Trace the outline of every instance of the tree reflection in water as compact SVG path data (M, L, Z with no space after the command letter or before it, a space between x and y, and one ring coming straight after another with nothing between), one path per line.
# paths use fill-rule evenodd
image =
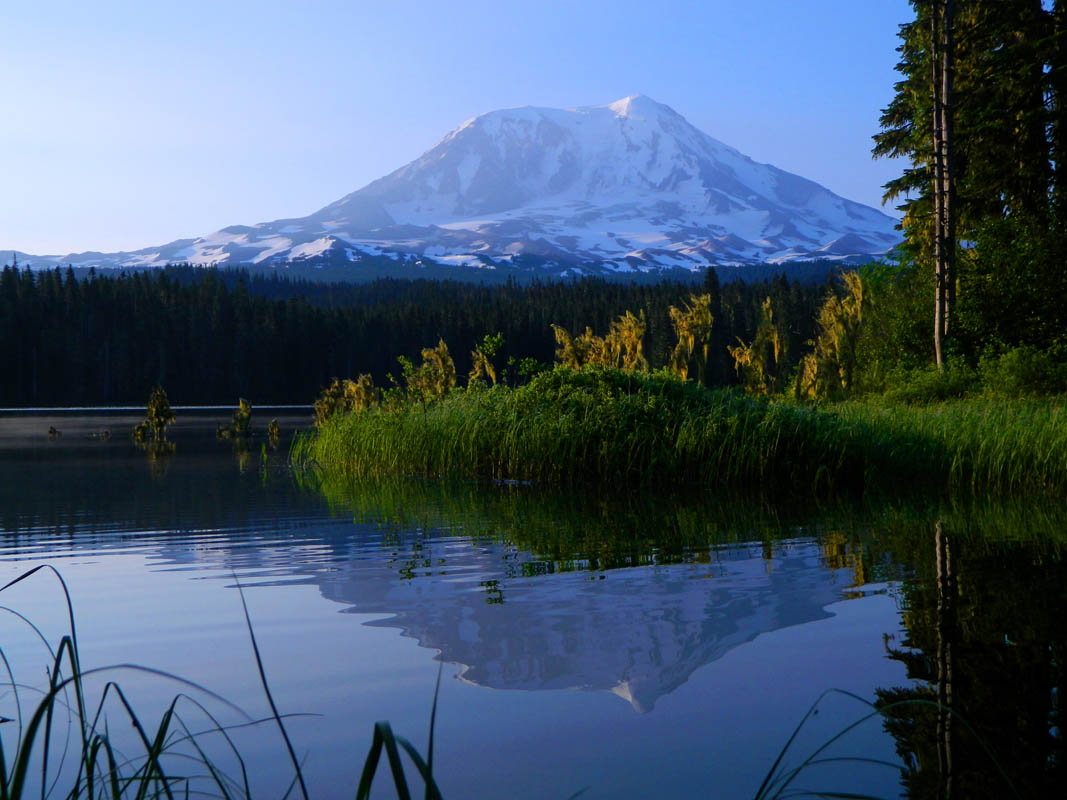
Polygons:
M924 536L906 533L900 544L908 543L915 576L903 583L905 639L901 648L889 650L890 656L903 662L915 686L880 689L878 703L886 709L886 724L907 767L903 778L908 798L948 798L1061 797L1067 784L1062 723L1067 648L1067 571L1062 544L1063 526L1047 538L1013 525L976 530L964 523L955 531L952 519L938 519Z

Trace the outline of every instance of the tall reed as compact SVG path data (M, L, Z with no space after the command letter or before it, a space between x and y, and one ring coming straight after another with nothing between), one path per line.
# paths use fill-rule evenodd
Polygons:
M278 796L310 798L301 765L272 696L242 591L242 603L259 678L272 714L257 720L209 689L168 672L128 663L88 669L81 664L73 601L64 579L54 567L44 565L28 570L0 588L0 594L42 572L51 572L57 578L65 600L68 630L54 647L31 620L11 608L0 607L0 612L15 616L44 646L49 656L44 687L28 686L16 679L12 663L0 645L0 684L10 718L0 716L0 723L9 723L0 737L0 800L51 796L56 792L70 800L137 800L199 796L251 798L250 772L232 735L236 729L268 723L277 725L294 770L290 786ZM384 746L398 798L411 797L399 753L405 752L425 786L426 800L440 800L441 794L432 773L433 723L440 683L440 670L432 707L429 758L425 761L410 742L394 733L385 721L375 724L373 744L364 764L356 794L367 797ZM153 676L178 688L157 722L146 723L114 675L132 671ZM224 723L218 713L237 714L239 722ZM23 701L26 694L37 694L35 705ZM89 688L102 680L104 687L95 693Z
M514 390L503 386L451 393L437 403L410 403L399 408L375 408L332 416L315 434L296 442L293 459L343 476L360 478L396 475L524 480L571 487L653 485L757 488L765 492L846 492L918 490L1008 494L1019 491L1062 493L1067 486L1067 418L1057 405L1011 401L970 401L931 408L884 407L853 403L821 409L748 397L734 390L711 390L663 373L646 375L589 367L580 371L559 367Z
M1062 398L1047 400L1029 399L977 398L917 406L847 403L836 407L833 413L848 423L870 427L884 440L919 438L931 452L941 451L938 478L955 494L1000 495L1064 493L1067 489L1067 415Z
M257 722L225 699L203 687L166 672L131 664L85 669L81 663L72 601L67 586L55 568L42 566L27 571L0 588L0 593L47 569L57 576L65 598L69 630L54 648L32 621L8 608L2 609L24 624L46 647L50 661L45 685L36 690L39 700L31 706L22 697L34 691L15 679L13 666L0 648L8 699L15 714L10 735L0 739L0 799L14 800L31 795L44 797L59 786L67 798L170 798L205 792L227 798L250 795L249 774L231 736L232 729ZM180 687L157 722L149 724L141 718L113 674L132 671L153 675ZM238 713L241 722L227 727L216 715L219 708ZM209 755L206 740L217 734L222 750ZM92 695L88 686L103 680L103 689ZM124 731L118 738L112 731Z

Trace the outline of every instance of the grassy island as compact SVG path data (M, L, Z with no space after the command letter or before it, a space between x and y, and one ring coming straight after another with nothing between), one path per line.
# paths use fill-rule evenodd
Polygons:
M573 487L651 485L752 488L774 492L950 491L980 494L1061 493L1067 488L1067 415L1059 402L1049 400L961 399L920 406L854 401L811 407L794 402L748 396L736 389L711 389L667 372L640 373L594 366L577 369L559 366L516 388L472 383L468 390L452 389L433 401L381 402L327 416L315 434L298 442L293 458L340 476L359 478L399 475L527 481Z

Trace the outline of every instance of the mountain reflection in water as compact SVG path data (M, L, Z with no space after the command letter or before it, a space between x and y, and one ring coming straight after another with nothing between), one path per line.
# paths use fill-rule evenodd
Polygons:
M528 515L541 501L525 489L507 489L485 495L493 509L477 503L475 488L453 497L456 508L440 508L438 491L419 485L395 503L415 510L410 525L390 518L354 523L333 515L314 497L263 488L265 506L255 508L241 492L213 490L197 502L180 472L190 467L177 458L170 471L171 489L187 487L190 495L159 507L144 503L160 487L148 484L110 499L107 522L75 510L85 501L73 472L58 491L74 494L68 505L54 494L44 515L18 514L18 527L10 526L17 501L7 505L6 533L16 534L19 557L141 552L155 566L236 571L251 585L315 584L324 598L347 605L353 612L386 616L369 624L396 628L460 667L463 680L498 689L583 689L612 691L642 713L686 681L696 669L762 633L829 617L825 607L841 598L853 575L848 569L828 569L823 547L812 538L724 543L705 537L699 550L693 541L662 543L678 525L637 516L611 533L609 520L568 511L563 523L547 508L536 521ZM546 550L526 550L490 524L494 515L512 514L524 519L526 532ZM129 473L116 485L137 486ZM244 487L255 495L256 480Z
M679 745L661 719L683 738L754 753L746 778L722 785L755 787L815 694L848 679L870 701L897 705L860 752L891 759L894 746L905 769L903 791L910 797L1011 795L985 748L994 752L1022 796L1043 796L1063 782L1062 704L1067 647L1064 545L1067 511L1061 504L958 508L885 504L817 509L702 497L583 498L550 494L531 487L484 487L413 482L341 486L293 483L284 448L237 450L213 437L216 420L206 418L175 431L176 454L153 459L120 437L49 441L39 432L8 447L0 424L0 559L106 574L112 556L137 556L160 584L205 577L230 587L234 573L251 592L284 604L288 587L306 587L364 623L334 633L361 647L357 630L397 630L451 665L468 687L535 691L555 712L541 741L536 715L520 715L514 698L477 717L479 726L523 727L522 735L547 750L555 732L589 724L567 710L582 703L552 699L554 689L589 690L589 699L614 692L641 715L610 699L630 721L596 705L607 726L643 743L636 753L612 744L618 767ZM354 666L339 689L308 687L313 702L334 703L358 690L386 696L385 715L404 720L404 681L387 682L401 667L384 656L376 669ZM891 796L898 782L847 772L841 788ZM756 697L738 675L751 651L768 677ZM493 743L464 737L466 723L454 709L440 720L465 747L493 748ZM887 594L901 613L843 611L873 607L841 600ZM915 703L950 697L967 726ZM347 748L353 718L320 723ZM289 686L307 685L305 664L278 679ZM598 773L591 796L610 796L611 778ZM700 764L688 759L675 768L682 786ZM480 794L458 775L451 777L461 796ZM236 627L231 650L243 654L247 646ZM204 655L191 644L186 658L195 666ZM583 769L577 769L566 790L581 788ZM464 701L486 709L485 692ZM423 725L425 710L420 705L411 718ZM531 785L525 796L538 796L545 786ZM725 787L722 796L745 796Z
M462 678L470 682L498 689L583 689L612 691L641 712L652 710L657 700L683 684L696 669L763 633L831 616L824 608L840 598L843 580L825 567L819 547L810 540L782 543L772 561L765 561L761 547L736 547L714 551L711 563L639 567L600 574L576 571L547 575L536 581L509 577L531 561L505 545L472 546L463 541L437 540L423 546L421 557L432 567L408 581L399 581L393 564L356 561L316 579L325 598L353 605L352 611L391 615L372 624L399 628L424 646L438 650L443 660L463 665Z
M733 520L672 501L606 511L603 506L571 498L546 497L527 487L438 486L411 482L346 488L345 498L328 492L332 513L316 492L296 490L284 476L282 453L265 463L266 472L235 475L234 464L216 456L225 446L200 436L169 458L162 471L151 458L106 461L107 453L129 444L68 441L59 459L54 445L42 445L19 465L18 490L5 497L0 523L7 534L32 534L16 545L22 557L74 551L103 552L113 548L143 552L155 566L193 566L240 572L247 583L314 583L325 597L357 612L386 616L369 624L396 628L457 666L467 682L500 689L582 689L611 691L643 713L685 682L694 671L762 633L830 617L825 607L840 599L854 576L839 563L828 564L823 545L811 537L798 537L784 522L732 506ZM362 522L344 520L353 507L363 507ZM215 423L205 417L197 428L201 434Z

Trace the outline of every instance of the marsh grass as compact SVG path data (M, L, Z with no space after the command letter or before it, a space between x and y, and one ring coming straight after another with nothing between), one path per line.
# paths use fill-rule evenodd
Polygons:
M950 708L936 702L923 699L906 699L878 706L853 693L835 688L825 691L818 697L795 727L765 776L755 795L753 800L783 800L787 798L837 798L853 800L886 800L877 796L829 787L821 789L801 788L794 784L808 773L821 766L846 764L879 768L887 773L896 772L898 781L908 769L905 765L870 757L838 754L838 747L847 740L848 735L866 723L873 721L879 722L899 712L913 713L921 708L950 715L977 741L992 768L990 774L1003 797L1021 798L1019 792L987 743L982 740L966 720ZM811 750L794 764L790 760L793 749L799 749L800 737L805 728L816 716L825 700L833 696L853 701L862 708L861 714L854 720L830 735L820 739Z
M407 740L396 735L387 721L375 722L372 744L364 764L356 794L357 800L369 800L371 788L383 749L386 754L398 800L410 800L410 793L400 756L401 749L407 754L425 784L425 800L442 800L442 795L433 777L434 734L443 662L439 663L430 717L427 758L424 760L415 747Z
M298 463L310 462L352 477L399 475L525 480L560 486L698 484L710 487L746 485L769 488L799 484L861 484L867 461L878 458L864 431L831 415L798 406L766 403L733 391L713 391L662 373L648 376L596 368L579 371L559 368L536 377L528 386L456 392L436 404L411 404L397 411L376 409L331 417L315 436L299 440L292 453Z
M70 798L171 798L199 792L226 798L249 795L248 772L231 735L232 730L259 722L207 688L163 671L129 663L85 670L81 665L72 600L63 578L51 566L41 566L26 572L0 588L1 593L47 569L58 578L66 603L68 631L53 648L39 628L17 611L3 609L26 625L47 649L50 661L45 687L29 687L17 681L7 656L0 650L14 711L14 735L0 740L0 799L13 800L39 793L42 798L64 783L63 795ZM147 724L138 714L123 688L112 676L131 671L151 675L180 688L155 724ZM208 705L238 714L241 722L224 725ZM210 757L205 749L207 738L222 742L219 758ZM36 705L25 704L23 697L31 693L40 695ZM103 680L103 687L91 699L89 687ZM124 733L116 740L113 729Z
M848 403L835 407L834 413L845 422L870 428L884 441L921 441L926 452L933 456L939 480L951 493L976 495L1063 494L1067 488L1067 417L1062 398L1032 399L975 398L930 404L919 407L870 403ZM906 468L913 459L904 451L901 468Z
M281 797L288 798L296 792L306 800L309 796L300 761L286 729L285 722L273 699L242 590L241 598L259 678L272 714L257 720L213 691L166 671L126 663L85 670L81 663L72 597L61 574L49 565L32 568L0 588L0 594L46 570L57 578L65 600L67 631L54 648L40 628L16 610L0 606L0 610L24 624L48 652L47 683L40 688L16 680L14 667L0 646L0 669L6 676L7 699L14 717L0 717L0 723L15 728L0 736L0 800L18 800L28 796L50 797L56 793L70 800L103 800L206 797L247 798L253 795L249 771L233 735L239 729L272 723L277 726L293 768L292 779ZM440 800L441 795L432 775L433 724L440 681L440 671L431 714L430 757L426 763L411 743L393 733L387 722L376 723L373 744L365 764L356 797L367 797L382 748L386 749L398 798L411 797L398 752L405 751L425 783L427 800ZM180 689L167 703L158 720L148 723L114 677L129 671L151 676ZM221 713L239 718L238 722L222 722ZM37 695L36 704L26 702L25 695ZM102 688L91 691L101 680Z
M570 488L653 486L754 489L769 494L817 494L916 491L1009 494L1017 491L1062 493L1067 486L1067 417L1054 401L971 400L921 407L851 403L819 408L749 397L735 390L711 390L664 373L642 374L599 368L576 370L558 367L520 388L496 387L454 392L435 403L410 403L398 408L377 407L329 417L317 432L294 442L293 462L351 478L398 476L531 481Z

